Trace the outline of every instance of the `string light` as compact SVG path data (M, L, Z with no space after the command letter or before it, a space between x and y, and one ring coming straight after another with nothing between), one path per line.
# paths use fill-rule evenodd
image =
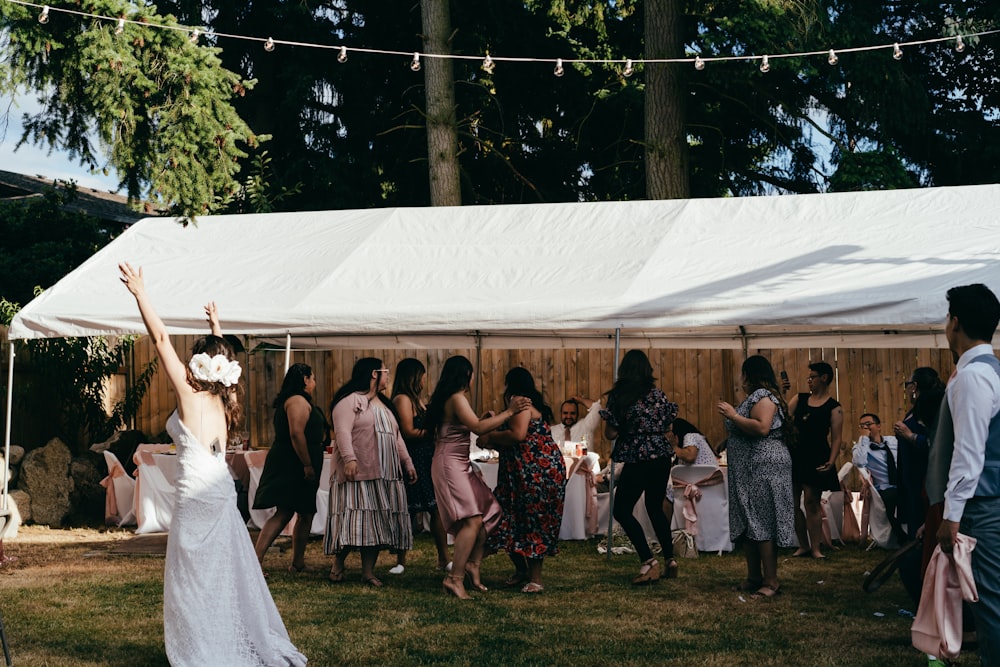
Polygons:
M264 50L268 52L273 52L275 48L275 44L274 40L270 37L264 42Z
M697 70L702 71L708 62L749 61L760 60L762 72L771 58L796 58L826 55L829 62L839 55L885 49L891 45L883 43L876 45L803 52L760 55L753 54L707 57L702 56L654 59L637 59L633 61L633 71L636 65L657 64L692 63ZM51 13L59 12L91 19L102 20L117 24L115 33L120 35L125 23L138 23L124 18L100 15L63 7L52 7L27 0L0 0L7 3L40 9L38 21L43 24L47 23ZM953 42L955 50L960 53L965 49L964 37L983 37L1000 33L1000 27L961 35L891 43L893 59L901 60L903 47ZM434 54L440 59L481 61L484 66L488 62L492 66L500 62L523 63L536 63L553 62L547 58L489 56L487 61L478 55ZM621 63L621 59L564 59L556 60L555 75L562 76L564 72L563 64L575 63L610 66ZM142 24L144 28L180 31L187 34L194 44L203 32L199 29L186 26L151 23L143 19ZM337 62L344 63L347 59L347 47L342 45L332 45L282 40L282 44L309 48L338 50ZM357 52L374 55L413 55L412 68L415 63L419 64L420 52L367 48L352 48ZM213 37L260 42L263 38L236 34L209 32Z
M634 72L633 62L631 59L627 59L623 73L625 77L631 77Z
M833 49L829 49L828 60L829 65L834 66L839 62L839 58Z
M481 66L481 69L488 74L492 75L496 65L488 53L485 57Z
M413 52L413 58L410 65L410 69L415 72L419 72L421 68L420 57L419 52Z
M761 63L759 68L762 73L768 73L770 70L769 58L768 55L764 55Z

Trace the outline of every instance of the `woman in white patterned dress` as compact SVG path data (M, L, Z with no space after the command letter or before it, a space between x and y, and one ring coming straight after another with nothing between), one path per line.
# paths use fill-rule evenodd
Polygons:
M164 325L151 304L145 290L142 271L121 263L121 280L135 299L162 366L177 398L177 407L166 426L177 447L178 469L176 499L166 555L164 577L164 638L168 661L176 667L233 666L302 666L307 660L290 641L257 562L250 536L237 508L235 490L225 458L227 440L238 430L241 416L238 382L241 370L228 343L222 337L214 302L205 307L213 333L194 342L192 360L186 365L177 356Z
M735 544L742 540L747 566L747 579L734 589L752 593L751 598L770 598L781 593L777 574L777 547L794 546L794 521L791 468L792 464L788 446L792 444L793 432L787 406L781 396L773 369L766 358L756 354L745 361L742 368L742 386L746 397L737 408L723 401L718 403L718 412L725 417L725 425L729 434L727 447L730 527L731 540Z

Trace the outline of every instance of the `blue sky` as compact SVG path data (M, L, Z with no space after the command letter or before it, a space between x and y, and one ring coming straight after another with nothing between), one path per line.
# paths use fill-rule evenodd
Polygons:
M112 175L93 175L64 153L49 150L47 146L23 145L15 152L15 148L23 130L22 119L24 113L32 113L39 108L32 95L16 95L10 107L6 122L0 116L0 170L39 176L51 179L77 180L78 186L104 190L116 190L118 180Z

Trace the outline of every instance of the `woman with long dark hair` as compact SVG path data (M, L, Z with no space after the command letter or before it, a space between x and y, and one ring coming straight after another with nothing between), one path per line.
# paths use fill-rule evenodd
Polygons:
M507 551L516 571L505 583L509 586L520 585L523 593L533 594L543 592L542 575L543 558L558 555L558 538L562 520L567 474L560 447L552 438L550 427L554 417L528 369L518 367L510 370L505 377L505 402L509 403L514 396L523 396L531 400L532 406L510 418L507 428L484 435L478 443L480 447L500 450L498 481L494 494L502 507L503 515L497 530L490 534L487 541L489 551Z
M353 548L361 550L362 582L373 587L382 587L382 583L373 573L380 549L408 550L412 548L412 531L407 508L404 477L411 483L416 481L417 475L400 432L392 403L382 392L388 385L389 371L377 358L362 358L355 363L350 380L336 392L330 405L335 436L332 465L333 472L330 491L330 510L324 544L324 552L335 557L328 580L337 584L343 580L346 555Z
M461 599L471 599L463 585L467 574L475 590L486 591L480 579L480 565L484 551L487 532L494 530L500 519L501 509L493 494L479 475L473 471L469 458L471 432L481 436L501 426L506 420L530 406L530 399L513 396L507 409L496 415L488 413L481 418L477 417L470 404L469 398L473 375L472 363L463 356L454 356L445 361L440 379L431 397L425 419L425 428L435 434L435 449L432 465L432 477L441 520L446 531L454 536L453 569L443 580L444 591Z
M753 355L742 364L741 383L746 397L737 408L724 401L717 403L718 412L725 418L725 426L729 435L727 447L730 529L731 540L735 544L742 542L747 566L747 578L734 589L752 593L751 598L770 598L781 593L777 574L777 548L794 545L794 518L792 484L792 459L788 448L795 442L794 427L770 362L761 355Z
M656 387L652 367L647 356L640 350L631 350L625 354L619 366L617 382L607 393L607 403L600 413L605 422L605 437L615 440L611 460L623 462L614 500L614 516L634 546L641 562L639 574L631 582L636 585L649 584L661 577L659 562L654 558L642 528L632 512L639 499L644 493L646 511L661 547L666 564L666 578L677 577L677 563L674 558L670 521L663 508L671 465L672 451L665 434L678 412L677 404L669 401L664 393Z
M278 394L273 402L275 439L267 455L253 504L254 509L275 508L275 512L262 527L255 546L258 560L263 564L264 555L293 516L297 516L292 535L292 562L288 569L292 572L302 572L305 568L304 555L316 509L316 494L319 488L319 476L322 469L323 453L328 434L327 424L322 411L313 404L312 396L316 386L311 367L303 363L295 363L288 369Z
M227 442L239 432L241 421L241 368L229 343L223 338L214 301L205 307L212 334L196 339L189 362L181 361L145 290L143 272L125 263L119 265L121 280L134 297L178 405L165 426L176 445L178 474L173 518L167 544L163 588L164 641L169 664L180 667L211 665L257 664L303 666L307 660L290 641L254 553L253 545L237 507L235 489L225 457Z
M417 473L417 482L406 489L408 509L412 520L417 513L426 512L430 517L430 527L437 551L437 569L444 572L449 564L447 537L441 522L436 501L431 473L431 467L434 451L434 437L424 426L426 406L422 397L425 385L426 370L422 362L414 358L405 358L397 364L393 380L392 399L399 419L400 429ZM394 574L402 574L405 568L406 552L401 550L397 555L397 565L389 571Z

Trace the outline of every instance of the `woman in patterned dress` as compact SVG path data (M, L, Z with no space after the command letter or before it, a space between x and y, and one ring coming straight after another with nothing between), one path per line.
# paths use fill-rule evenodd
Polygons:
M508 586L523 584L521 592L531 594L543 592L542 575L543 558L558 555L558 538L562 520L566 481L566 470L561 450L552 438L550 425L554 418L551 408L546 404L529 371L519 367L510 370L505 379L505 401L509 403L513 396L523 396L531 399L532 407L515 415L509 420L507 429L495 431L480 437L479 447L500 450L498 481L494 493L503 511L501 521L496 531L488 536L489 551L507 551L516 571L504 584Z
M735 590L753 592L752 598L772 598L781 591L777 575L777 547L793 546L794 524L792 485L792 462L788 445L794 442L794 433L787 406L781 396L772 366L766 358L755 354L745 361L742 368L742 388L747 396L737 408L721 400L717 406L718 412L725 417L725 425L729 435L727 447L730 527L731 539L735 545L742 540L748 575L746 580L736 586Z
M661 546L666 564L666 578L677 577L677 563L673 556L673 546L669 520L663 507L670 472L672 451L665 434L678 413L678 406L656 387L651 365L647 356L640 350L631 350L625 354L619 367L617 381L609 392L606 406L600 413L605 422L605 436L616 441L610 459L624 463L616 486L618 490L614 499L614 516L634 546L641 562L639 574L632 580L634 585L648 584L660 579L660 567L633 512L639 498L644 494L647 514Z
M421 397L424 390L425 367L418 359L405 358L397 364L393 382L392 399L399 418L400 429L417 473L417 482L406 489L408 509L412 520L417 513L427 512L430 516L430 530L434 538L437 552L437 570L445 571L449 563L447 539L438 511L431 474L431 464L434 452L434 438L424 427L426 406ZM400 551L397 555L397 565L389 571L393 574L403 574L406 561L406 551Z
M402 438L392 404L382 392L388 385L389 371L378 358L362 358L355 363L350 381L337 391L331 404L335 441L333 450L330 507L324 545L325 554L336 556L328 578L335 583L343 580L346 555L354 547L361 551L362 581L369 586L381 587L382 583L373 573L379 550L386 548L408 550L412 548L412 537L403 478L404 470L409 483L415 483L417 475Z

